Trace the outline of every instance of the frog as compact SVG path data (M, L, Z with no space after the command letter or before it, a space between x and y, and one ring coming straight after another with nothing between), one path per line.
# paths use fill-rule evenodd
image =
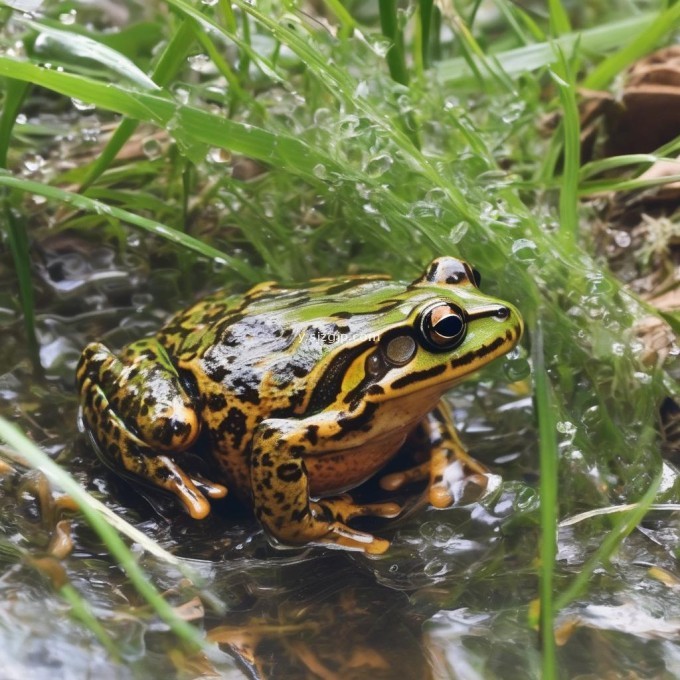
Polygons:
M466 262L448 255L434 259L414 281L402 281L383 275L349 275L287 286L270 281L258 284L241 296L218 290L173 316L155 335L132 342L116 354L97 341L84 348L76 370L82 422L103 455L118 469L177 497L190 516L199 520L210 514L212 501L231 493L251 508L275 547L321 546L378 555L389 549L390 541L350 526L355 517L395 518L403 508L394 501L356 503L350 492L375 476L385 492L395 492L424 481L428 502L439 509L454 503L453 482L467 476L486 476L488 469L469 455L460 440L444 395L450 388L516 346L523 333L523 319L514 305L481 292L479 273ZM426 441L427 459L398 472L381 473L415 431ZM217 461L218 475L202 475L186 465L187 455L200 445L202 453Z

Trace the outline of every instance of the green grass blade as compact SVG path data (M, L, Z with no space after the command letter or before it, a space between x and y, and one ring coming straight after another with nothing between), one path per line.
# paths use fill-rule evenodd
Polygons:
M120 537L93 506L90 495L69 475L28 439L10 422L0 416L0 437L15 454L17 462L21 464L25 461L33 468L41 470L51 483L71 496L91 526L100 537L118 563L122 567L137 590L152 606L162 620L166 622L179 638L194 646L204 647L206 643L201 633L177 615L172 607L148 580L135 558Z
M610 192L629 191L650 188L680 181L680 174L668 175L656 178L608 179L591 181L582 183L579 189L579 196L587 196L604 192Z
M653 50L664 36L677 28L680 24L680 3L675 2L665 11L659 14L654 14L655 19L642 31L620 50L606 59L590 72L583 82L583 87L591 89L602 89L629 65Z
M623 540L636 528L653 505L663 477L663 469L661 469L654 478L644 495L630 510L622 515L611 530L606 535L597 550L585 563L568 588L555 599L555 611L559 611L581 595L587 587L594 571L597 567L609 560Z
M433 21L433 0L419 0L418 8L420 21L420 41L421 59L422 63L425 68L429 66L431 50L430 40Z
M198 142L227 149L266 162L272 163L283 169L291 171L313 182L319 181L314 169L320 163L325 164L328 171L344 174L343 168L329 158L316 152L297 138L279 133L275 134L260 128L230 120L193 107L181 105L164 96L130 90L124 87L107 83L102 83L81 76L42 68L30 63L20 62L0 56L0 75L12 75L18 79L38 84L70 97L75 97L94 104L99 107L120 113L132 118L152 122L165 129L169 129L176 138L190 146Z
M42 46L46 44L50 51L50 57L54 61L56 57L52 57L52 49L64 63L76 69L81 62L94 62L100 67L147 90L158 90L159 88L148 75L141 70L129 59L117 51L98 41L74 31L70 31L50 25L49 20L38 21L34 20L24 20L25 24L37 31L43 38Z
M657 16L656 12L646 12L634 17L563 35L556 39L500 52L489 51L487 58L493 55L503 67L507 74L514 77L554 64L559 59L554 47L558 47L565 53L571 53L577 43L584 54L600 54L627 44L631 41L644 34ZM463 57L442 61L434 66L438 77L445 82L455 82L461 84L476 84L473 75Z
M408 85L409 77L405 59L403 37L398 25L397 8L397 4L392 0L379 0L379 8L381 28L384 36L392 43L386 54L386 59L392 79L404 85Z
M19 295L23 316L23 322L29 354L34 372L39 376L42 372L38 344L35 327L35 309L31 271L29 245L24 220L13 211L7 192L2 192L2 205L9 244L19 287ZM0 121L0 168L6 168L9 147L15 122L30 87L30 83L7 78L5 89L5 99Z
M96 637L113 659L120 660L120 653L113 640L105 629L96 617L89 604L78 592L73 586L68 583L59 588L59 594L70 604L73 615L83 623Z
M578 211L578 199L580 156L580 124L575 83L572 73L572 69L563 54L560 54L559 73L551 72L552 78L557 87L562 109L563 116L562 121L564 158L559 200L560 226L560 232L570 243L575 243L577 238L579 226Z
M28 180L0 174L0 187L5 186L58 201L78 209L120 220L138 227L149 232L216 261L223 263L249 281L256 281L260 279L259 273L241 260L233 257L188 235L178 231L158 222L100 202L82 195Z
M540 508L541 528L540 553L540 631L542 647L542 676L544 680L552 680L557 677L554 630L554 607L553 584L556 556L557 514L557 497L558 479L557 468L558 454L555 413L545 362L543 338L543 330L540 322L535 322L532 334L532 353L534 373L535 399L539 431L540 481L540 492L541 504Z
M18 280L20 298L23 316L23 323L26 335L28 351L34 371L38 376L42 375L39 346L36 334L35 323L35 309L32 278L31 273L31 259L25 221L22 216L15 212L11 206L8 198L5 194L4 205L4 212L8 238L15 270Z
M151 79L161 87L165 86L177 72L183 64L194 37L190 20L186 19L182 23L179 28L173 35L157 64ZM100 177L112 163L119 152L134 132L138 125L138 121L126 118L120 124L105 147L89 168L79 190L82 192Z
M348 10L344 6L340 0L324 0L325 3L336 17L340 24L340 28L338 34L341 39L344 39L352 35L353 32L356 27L356 23Z
M30 87L30 83L8 78L5 82L5 92L3 109L0 115L0 168L6 168L9 147L16 118L20 111Z
M561 0L548 0L549 10L549 17L550 31L552 36L555 37L571 32L571 26L568 15L563 6Z

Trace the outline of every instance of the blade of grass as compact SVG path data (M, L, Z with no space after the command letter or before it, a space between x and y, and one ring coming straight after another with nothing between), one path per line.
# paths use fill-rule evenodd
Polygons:
M117 219L136 226L155 235L168 240L216 261L223 263L249 281L254 282L260 279L259 273L241 260L233 257L188 235L178 231L158 222L129 212L120 208L110 206L82 195L70 192L36 182L7 175L0 174L0 187L5 186L33 194L44 196L49 199L58 201L78 209Z
M421 62L424 68L428 68L430 61L431 47L430 42L433 20L433 0L419 0L418 8L420 25L420 38Z
M230 150L274 165L281 171L289 171L315 185L321 182L316 171L318 166L323 166L329 179L348 182L355 186L360 182L380 193L383 212L381 218L389 221L390 228L409 235L413 228L413 220L409 216L410 206L391 189L365 173L351 169L300 140L280 132L273 133L258 127L238 122L192 107L183 105L158 95L131 90L108 83L104 84L81 76L42 68L35 65L0 56L0 75L11 73L18 79L42 85L59 93L93 103L97 106L124 114L132 118L146 120L172 132L175 137L189 147L201 143ZM368 113L399 145L405 155L418 165L434 185L442 186L442 178L437 170L404 135L364 102ZM444 185L461 219L475 223L476 218L461 190L450 181ZM423 232L437 250L444 252L451 246L440 230L424 224ZM145 228L157 224L126 213L124 220ZM166 238L177 239L179 234L162 225L161 232L170 232ZM386 242L392 237L382 229L378 229L377 236ZM76 205L73 195L66 192L62 195ZM198 249L198 242L191 240L191 248ZM100 205L96 208L105 213L108 207ZM42 190L38 184L33 184L37 194ZM210 255L224 259L224 253ZM238 260L230 260L238 267Z
M495 53L489 50L486 58L495 57L508 75L515 76L549 66L558 60L556 46L568 54L578 42L583 53L602 53L627 44L632 40L643 35L657 16L657 12L646 12L634 17L606 24L582 31L565 34L554 40L536 43L531 45ZM434 65L438 78L445 82L455 82L461 85L475 83L471 71L463 58L457 58L442 61Z
M559 200L560 226L560 232L569 243L575 243L577 238L579 225L578 214L578 190L580 159L580 124L573 71L559 47L555 48L560 51L558 64L560 72L550 71L551 78L557 87L563 114L562 122L564 158Z
M409 77L405 59L403 37L398 25L397 8L397 4L392 0L379 0L379 9L381 28L383 34L391 43L386 55L386 59L392 79L404 85L408 85Z
M118 534L103 518L92 502L92 498L77 482L20 432L18 428L0 416L0 439L4 440L15 455L15 459L22 464L26 462L33 468L41 470L53 485L61 489L73 498L90 525L97 533L138 591L179 638L189 644L201 648L207 645L200 632L177 615L172 607L162 596L150 582L132 554Z
M42 375L39 348L35 326L35 308L30 263L29 243L23 218L13 212L8 192L2 191L2 205L9 244L19 287L19 295L23 316L23 323L31 362L36 375ZM31 84L8 78L6 82L5 99L0 121L0 168L6 168L10 141L16 120Z
M185 19L173 34L158 62L151 79L160 87L164 87L178 71L185 59L194 37L194 31L189 19ZM138 126L138 121L132 119L124 118L107 144L88 169L79 190L83 192L105 172Z
M606 59L593 69L583 81L582 86L589 89L602 89L629 65L638 59L652 51L664 36L677 28L680 23L680 3L675 2L665 11L654 15L655 19L647 26L645 30L640 32L621 49Z
M557 470L558 450L557 446L555 413L545 361L542 325L539 320L534 323L532 351L535 391L535 399L539 432L540 482L540 516L541 520L540 559L539 575L540 579L540 630L542 649L542 679L551 680L557 678L554 629L554 616L553 585L556 556L557 512L557 493L558 481Z
M159 90L158 86L130 60L119 52L91 38L74 31L70 31L62 25L58 28L47 19L42 21L22 19L18 19L32 28L58 48L63 57L72 58L71 68L77 69L80 62L89 60L146 90Z
M353 32L356 27L356 23L349 11L345 8L340 0L324 0L325 3L336 17L340 25L340 28L338 34L341 39L345 39L352 35Z
M608 532L595 552L584 564L568 588L561 593L555 600L555 611L561 610L580 595L586 588L595 569L609 559L621 543L638 525L653 505L655 499L663 477L663 467L654 478L646 492L636 504L618 520L610 532Z
M595 180L582 183L579 189L579 196L586 196L606 192L613 192L628 191L664 185L680 181L680 174L676 174L655 178L649 178L615 179Z
M560 0L548 0L549 10L549 23L551 35L555 37L569 33L571 30L571 26L568 15Z

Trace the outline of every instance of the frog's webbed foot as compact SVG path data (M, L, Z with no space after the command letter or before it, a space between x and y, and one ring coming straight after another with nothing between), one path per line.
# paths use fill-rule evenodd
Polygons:
M422 423L423 429L430 447L429 460L406 470L386 475L380 479L380 487L393 492L413 482L429 479L428 496L431 505L440 508L450 507L456 500L454 489L462 483L473 482L482 489L486 489L488 468L469 455L460 441L447 408L441 401L436 408L426 416Z
M85 348L77 373L84 420L103 455L122 466L126 471L175 495L183 504L192 517L198 519L204 518L210 511L209 499L226 496L227 488L199 476L186 473L171 455L182 451L194 441L198 433L198 422L195 412L181 389L176 373L161 361L168 357L149 356L152 341L144 341L143 349L130 357L128 365L121 362L102 345L94 343Z
M305 432L305 428L299 429L289 421L271 419L262 422L258 427L253 442L251 465L251 479L255 511L257 517L273 541L285 546L320 545L381 555L389 548L390 542L346 526L345 521L352 517L370 514L381 516L393 516L401 510L396 504L390 503L358 506L343 498L317 501L310 501L308 475L304 460L305 455L310 455L309 443L299 432Z

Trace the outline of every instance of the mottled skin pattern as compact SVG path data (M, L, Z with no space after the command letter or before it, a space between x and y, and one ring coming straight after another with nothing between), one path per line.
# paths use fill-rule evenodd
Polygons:
M484 472L484 468L466 455L440 398L454 383L515 346L522 334L522 318L513 306L480 293L475 274L466 263L446 257L435 260L420 278L410 284L374 277L314 281L304 288L284 288L265 282L239 297L215 293L175 316L154 337L126 346L119 358L98 342L86 346L77 370L84 420L105 454L133 473L177 495L193 517L202 518L211 510L207 498L226 495L227 487L183 472L180 454L193 445L202 429L207 431L228 487L249 503L272 539L284 545L321 544L376 553L387 550L388 542L350 528L345 522L359 515L395 516L400 510L394 502L358 506L347 496L336 497L374 475L399 449L410 432L420 425L430 440L431 460L411 470L383 477L382 487L392 490L418 479L430 479L430 503L443 508L451 503L449 471Z

